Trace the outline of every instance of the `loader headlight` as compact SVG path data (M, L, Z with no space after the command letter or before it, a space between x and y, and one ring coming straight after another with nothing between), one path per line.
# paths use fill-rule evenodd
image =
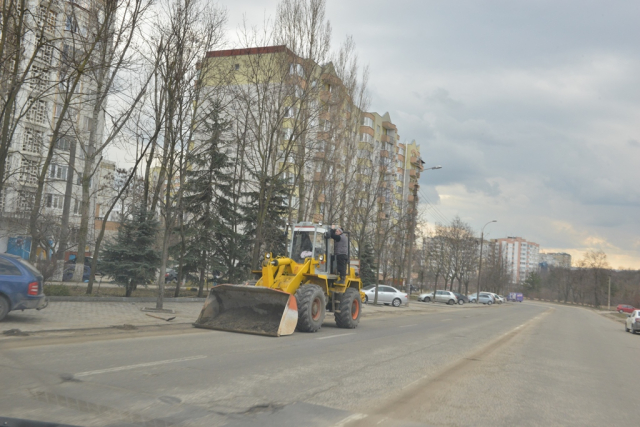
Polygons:
M319 256L319 260L320 262L324 261L324 256L322 255Z
M265 255L265 258L268 259L270 258L270 254L269 253Z

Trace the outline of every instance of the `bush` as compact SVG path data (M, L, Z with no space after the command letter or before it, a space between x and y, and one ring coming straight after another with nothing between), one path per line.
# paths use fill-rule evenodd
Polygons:
M70 290L68 286L62 285L44 285L44 291L45 295L50 296L70 296Z

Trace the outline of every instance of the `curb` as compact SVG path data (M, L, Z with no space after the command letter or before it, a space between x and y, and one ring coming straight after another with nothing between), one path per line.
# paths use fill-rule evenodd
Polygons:
M144 303L157 301L157 297L97 297L65 296L48 296L49 302L126 302L135 303L142 302ZM207 298L193 298L186 297L182 298L164 298L163 302L179 303L184 302L204 302Z

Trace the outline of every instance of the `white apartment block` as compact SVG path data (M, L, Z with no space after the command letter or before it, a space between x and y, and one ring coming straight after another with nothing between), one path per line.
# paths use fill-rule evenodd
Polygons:
M71 90L64 78L74 54L82 49L81 39L87 34L88 11L83 0L73 1L53 0L49 3L29 0L28 5L34 12L27 24L40 28L46 43L33 60L28 82L22 86L17 96L19 106L34 104L19 120L7 157L6 181L0 194L0 252L8 252L27 258L31 248L27 221L33 208L38 181L47 153L52 142L52 133L58 123L62 122L58 138L53 143L53 156L46 172L40 217L40 222L51 224L51 240L55 240L56 226L62 216L68 178L72 180L70 210L71 244L76 239L80 220L81 178L85 157L81 143L86 146L93 123L93 108L92 96L96 91L96 84L90 75L81 78L73 93L74 97L63 118L62 114L64 94ZM88 242L90 252L93 244L93 224L96 182L91 183L90 220ZM25 64L33 55L34 33L26 36L30 43L26 43ZM104 126L104 111L97 120L97 141L101 142ZM35 248L40 259L51 256L42 248ZM75 144L75 156L71 155Z
M507 237L493 240L495 243L495 250L502 255L511 272L512 278L512 283L519 283L525 280L529 273L538 271L539 255L539 244L528 241L520 237Z

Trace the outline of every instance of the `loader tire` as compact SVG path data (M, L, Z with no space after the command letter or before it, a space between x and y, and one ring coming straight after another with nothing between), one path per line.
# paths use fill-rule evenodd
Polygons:
M325 317L326 311L326 302L324 292L318 285L310 284L306 284L301 286L295 294L298 310L298 317L297 330L304 332L317 332L321 327Z
M339 304L339 308L340 312L335 312L335 319L337 327L351 329L356 328L358 325L361 312L361 302L359 292L353 288L348 288L341 296Z

